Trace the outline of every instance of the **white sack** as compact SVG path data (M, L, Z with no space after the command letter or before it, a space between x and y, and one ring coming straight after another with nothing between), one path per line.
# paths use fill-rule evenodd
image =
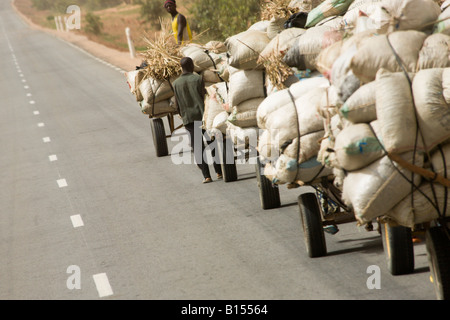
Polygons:
M254 98L241 102L238 106L233 106L230 116L228 117L228 121L234 125L238 127L244 128L251 127L257 127L256 115L258 107L265 98Z
M407 72L415 72L420 50L427 35L425 33L417 31L399 31L386 35L373 36L365 39L360 43L360 46L352 58L350 66L354 75L358 77L364 84L374 80L379 69L383 68L389 71L394 72L402 71L394 53L388 43L388 39L397 54L403 62Z
M381 126L381 140L388 153L401 153L415 149L419 150L423 150L423 144L419 134L417 142L416 135L418 128L416 124L416 118L410 84L406 75L402 72L391 73L382 69L377 73L376 86L376 113ZM414 78L414 74L408 74L412 82Z
M254 30L247 30L226 39L225 44L231 57L230 57L228 62L230 66L240 69L249 70L263 67L257 65L257 62L259 55L270 41L270 40L266 32Z
M440 211L441 214L444 214L443 209L446 201L447 209L445 215L450 217L450 193L447 188L447 199L445 199L445 189L440 183L433 183L435 193L438 201L436 203L434 197L433 190L429 182L424 181L419 187L421 192L415 191L407 196L386 214L386 215L394 220L401 225L408 227L412 227L416 224L430 222L439 217L439 213L432 204L436 204ZM449 179L450 175L450 143L442 147L443 157L440 151L434 152L431 156L431 162L433 165L433 170L445 178L445 170ZM413 199L413 207L411 207L411 199ZM421 193L422 191L428 198L428 199ZM446 165L443 164L445 160ZM432 202L429 201L430 198Z
M368 123L377 119L376 108L376 80L366 84L357 89L345 102L339 110L343 117L348 120L354 123Z
M264 70L246 70L236 69L232 67L229 67L230 72L229 83L228 82L229 90L229 102L231 107L236 106L245 101L254 98L262 98L266 96L264 81Z
M349 173L344 180L342 198L346 203L352 207L358 221L363 224L371 221L376 218L385 214L411 192L411 184L399 172L403 173L408 179L413 179L415 185L419 185L421 181L421 177L417 174L413 174L407 170L402 168L394 162L394 165L386 155L383 158L360 170L354 171ZM413 163L413 153L409 152L401 155L408 162ZM415 155L415 164L419 166L423 166L423 156Z
M373 162L383 157L384 153L381 144L369 125L365 123L351 125L345 128L337 135L334 149L339 167L348 171L353 171L361 169L367 166ZM378 126L377 120L370 124L373 128Z
M417 65L417 70L423 69L438 68L443 68L450 67L450 35L440 33L439 33L428 36L424 41L423 46L419 53L419 57Z
M431 150L438 144L450 138L450 93L448 89L450 86L450 67L443 69L427 69L419 71L414 78L413 85L413 92L415 104L418 116L419 126L424 139L424 143L427 150Z
M143 97L143 101L149 104L155 103L171 98L174 94L171 84L166 80L159 80L148 78L140 82L139 89ZM172 83L174 79L171 79Z

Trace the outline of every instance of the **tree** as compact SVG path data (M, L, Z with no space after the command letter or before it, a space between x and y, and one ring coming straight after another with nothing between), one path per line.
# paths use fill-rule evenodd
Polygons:
M217 40L223 40L229 37L245 30L252 24L260 20L260 0L242 0L238 1L232 0L194 0L190 12L192 16L189 22L192 29L198 32L205 32L208 36Z
M97 35L101 33L103 27L103 23L101 22L100 17L90 12L88 12L85 16L86 25L85 27L85 31L89 33L93 33L93 34Z
M164 2L161 0L136 0L135 3L141 5L141 16L147 21L151 23L154 27L159 28L161 27L160 22L160 17L162 17L169 14L165 11L165 10L163 6Z

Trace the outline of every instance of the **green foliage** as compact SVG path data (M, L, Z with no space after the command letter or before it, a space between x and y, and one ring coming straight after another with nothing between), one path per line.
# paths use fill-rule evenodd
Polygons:
M205 32L209 38L217 40L225 40L226 38L246 30L252 24L260 20L260 0L242 0L238 1L234 0L193 0L190 12L192 17L189 21L191 28L198 32Z
M88 12L85 16L85 26L84 28L86 32L96 34L94 35L99 35L101 32L103 27L103 23L101 22L100 17L90 12Z
M163 0L137 0L133 3L141 5L140 11L142 18L151 23L154 27L159 28L161 27L159 18L169 14L167 12L163 6Z
M47 10L52 8L52 1L50 0L32 0L32 7L33 7L39 10Z

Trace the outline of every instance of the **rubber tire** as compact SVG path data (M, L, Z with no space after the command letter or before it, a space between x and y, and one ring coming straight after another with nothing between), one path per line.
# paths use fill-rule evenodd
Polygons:
M238 177L236 165L234 157L233 143L228 139L224 139L221 147L219 147L220 151L220 160L222 172L223 180L225 182L231 182L236 181Z
M321 212L315 193L303 193L298 198L298 202L304 235L304 239L308 255L311 258L325 256L327 252L325 236L323 228Z
M387 223L382 226L382 241L388 269L392 275L402 275L414 272L414 252L411 229L403 226L389 226Z
M426 231L426 245L429 264L437 299L440 300L450 300L450 240L445 233L442 227L432 227Z
M257 158L256 169L257 185L259 190L259 194L261 206L263 210L278 208L281 206L279 187L271 182L264 174L262 174L263 167L258 157Z
M151 123L150 121L151 126L153 141L157 157L163 157L168 155L168 148L166 135L163 120L164 119L158 118L154 119L151 119Z

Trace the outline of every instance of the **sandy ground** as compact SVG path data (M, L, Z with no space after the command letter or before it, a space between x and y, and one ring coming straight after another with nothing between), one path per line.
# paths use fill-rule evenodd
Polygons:
M141 63L142 59L138 57L132 58L129 52L123 52L115 50L98 43L91 41L86 37L69 31L58 31L41 27L41 26L35 24L27 17L20 12L15 6L14 2L13 0L12 5L17 13L31 28L45 32L71 43L79 47L97 57L112 64L113 65L127 71L135 70L135 67Z

